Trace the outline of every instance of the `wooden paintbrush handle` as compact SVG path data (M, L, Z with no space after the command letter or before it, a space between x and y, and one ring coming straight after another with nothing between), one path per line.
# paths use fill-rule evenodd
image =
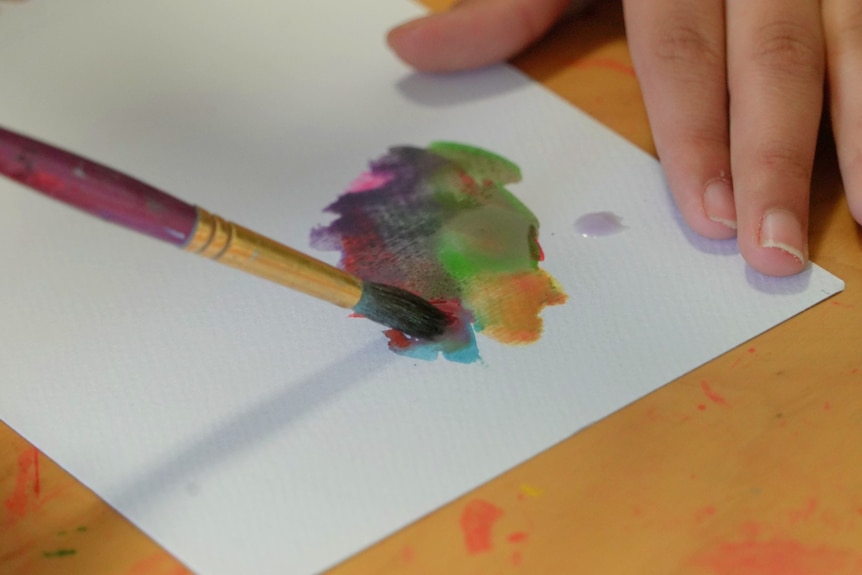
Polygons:
M208 212L198 206L197 211L197 225L188 243L184 249L232 267L269 280L345 308L353 309L362 297L363 285L359 279L341 270Z
M196 223L196 212L194 207L147 184L98 163L0 127L0 173L46 195L101 218L175 245L183 246L188 240Z

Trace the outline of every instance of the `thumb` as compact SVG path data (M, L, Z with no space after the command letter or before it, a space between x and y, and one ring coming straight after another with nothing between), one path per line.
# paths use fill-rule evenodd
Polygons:
M420 70L429 72L462 70L479 67L505 60L519 52L541 36L567 11L586 3L581 0L461 0L448 11L413 20L394 29L388 34L388 43L398 56L408 64Z

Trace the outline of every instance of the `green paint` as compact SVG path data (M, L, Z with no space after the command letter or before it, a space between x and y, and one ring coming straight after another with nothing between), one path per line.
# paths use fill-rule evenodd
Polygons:
M75 530L78 532L86 532L88 528L85 526L80 526Z
M57 549L59 550L49 552L47 551L43 552L43 558L60 558L75 555L77 553L75 549Z

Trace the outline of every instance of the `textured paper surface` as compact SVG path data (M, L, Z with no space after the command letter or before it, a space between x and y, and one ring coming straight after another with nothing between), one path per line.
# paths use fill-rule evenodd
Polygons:
M0 22L0 124L72 148L291 245L307 250L309 228L327 220L320 211L388 146L454 139L493 150L520 164L525 181L510 187L539 217L547 268L568 291L570 303L545 310L546 334L535 346L506 347L479 336L483 364L425 363L389 353L378 327L328 306L71 211L7 181L0 181L0 339L0 416L195 570L204 573L311 573L325 568L678 376L842 289L842 282L815 266L793 279L767 279L747 269L733 242L707 242L688 233L672 205L657 162L507 66L447 78L416 75L395 60L382 43L387 28L421 11L404 0L207 1L34 0L2 8ZM582 239L572 225L580 215L607 210L622 216L626 231L606 238Z

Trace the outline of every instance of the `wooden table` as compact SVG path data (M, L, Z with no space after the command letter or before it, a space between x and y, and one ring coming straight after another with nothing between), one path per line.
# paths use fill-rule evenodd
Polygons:
M813 259L848 282L846 291L677 380L426 517L332 570L334 575L398 574L613 574L824 575L862 573L862 253L860 234L844 199L834 151L828 133L822 140L814 178L810 252ZM0 572L14 574L181 574L188 570L9 428L0 425ZM522 70L645 150L654 153L640 92L630 64L619 5L606 1L577 20L562 24L541 44L514 61ZM428 2L438 9L449 1Z

